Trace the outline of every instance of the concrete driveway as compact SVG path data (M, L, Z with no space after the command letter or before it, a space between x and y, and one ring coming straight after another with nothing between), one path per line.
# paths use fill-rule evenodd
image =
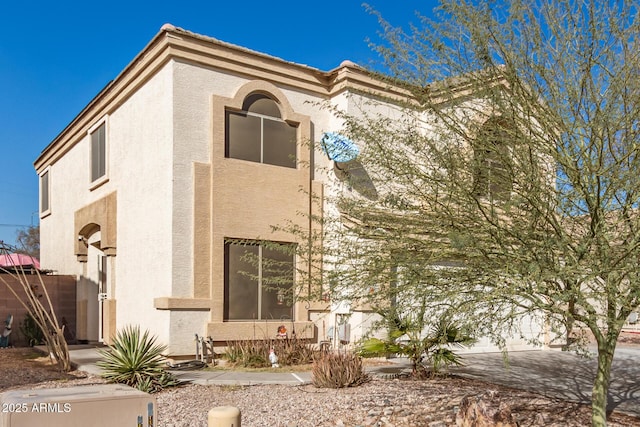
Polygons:
M464 354L463 359L466 366L452 369L452 373L493 383L538 393L548 396L589 404L591 400L591 391L597 365L597 357L584 358L572 353L555 350L545 351L522 351L509 353L507 366L501 353ZM640 347L619 345L615 353L608 399L608 411L614 410L640 417Z

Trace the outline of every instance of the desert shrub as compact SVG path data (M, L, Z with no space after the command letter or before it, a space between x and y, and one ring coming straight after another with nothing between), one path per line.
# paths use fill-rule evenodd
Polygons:
M239 366L253 368L258 368L271 366L268 357L270 348L269 340L237 340L227 342L227 347L225 352L225 356L231 366Z
M340 351L338 352L324 352L320 353L314 358L312 370L312 383L315 387L322 388L340 388L356 386L360 385L370 380L369 375L364 371L361 357L353 353Z
M280 365L288 366L292 366L312 363L317 352L303 340L295 338L291 338L287 339L278 339L272 340L271 347L274 348L275 352L278 357Z
M44 340L44 334L42 330L31 313L27 312L23 321L21 322L20 329L28 344L31 347L42 344Z
M295 338L284 338L270 339L267 338L259 340L244 340L228 341L225 356L230 365L253 368L270 367L271 363L268 356L271 348L273 348L278 358L278 363L282 366L292 366L312 363L316 351L307 345L305 341Z
M179 384L179 381L164 369L164 360L162 353L167 347L155 343L157 337L151 336L147 330L142 335L138 326L128 326L118 332L113 342L108 349L99 351L103 359L96 364L104 370L103 375L109 382L125 384L145 392L154 393Z

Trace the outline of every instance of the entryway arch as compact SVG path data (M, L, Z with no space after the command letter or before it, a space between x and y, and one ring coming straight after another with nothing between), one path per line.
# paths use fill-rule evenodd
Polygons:
M75 213L75 251L79 270L77 288L77 336L79 340L90 342L101 342L110 343L110 339L115 333L116 318L115 279L116 233L116 209L114 192L105 197L82 208Z

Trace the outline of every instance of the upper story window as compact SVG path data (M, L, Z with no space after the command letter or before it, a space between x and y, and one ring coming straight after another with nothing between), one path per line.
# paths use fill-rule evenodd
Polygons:
M292 168L296 168L297 158L296 154L297 146L297 127L290 124L283 120L277 103L267 96L260 94L252 94L245 99L241 111L226 111L225 136L225 157Z
M50 189L49 174L48 170L40 175L40 213L42 214L47 213L50 209Z
M91 182L95 182L106 175L106 123L104 122L92 131L90 131L91 145Z
M510 199L513 185L511 177L510 164L510 133L505 127L491 120L483 128L474 146L474 168L473 175L475 196L484 197L492 200L505 201Z

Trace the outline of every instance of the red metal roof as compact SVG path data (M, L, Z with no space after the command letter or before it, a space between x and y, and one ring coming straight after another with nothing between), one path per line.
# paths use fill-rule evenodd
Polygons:
M32 267L39 270L40 266L39 260L28 255L24 254L20 254L14 253L15 254L0 255L0 267L10 268L19 266L24 267Z

